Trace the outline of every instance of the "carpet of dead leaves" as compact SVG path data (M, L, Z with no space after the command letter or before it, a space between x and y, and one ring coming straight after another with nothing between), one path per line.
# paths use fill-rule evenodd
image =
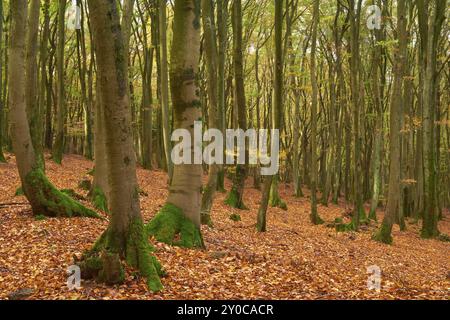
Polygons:
M138 278L132 270L127 270L126 282L119 286L109 287L89 281L82 281L82 290L69 291L67 285L67 269L73 262L73 255L77 256L90 247L107 226L107 222L81 218L35 220L25 198L13 196L20 183L13 156L9 155L8 164L0 164L0 299L7 299L12 292L25 289L32 293L27 299L414 299L450 299L450 244L435 240L422 240L419 236L420 226L408 223L408 231L400 232L396 226L393 231L394 243L391 247L370 240L376 224L358 233L338 233L324 225L312 226L309 222L309 198L295 199L291 188L282 184L280 192L289 205L288 211L270 209L268 216L268 233L258 234L254 229L260 198L259 192L249 187L245 194L245 202L251 210L245 211L233 210L223 204L225 194L219 194L212 212L215 228L203 227L207 251L187 250L156 243L156 255L168 273L162 281L165 289L157 294L149 293L143 279ZM138 170L139 182L142 190L141 205L146 222L152 218L164 203L167 193L167 177L163 172ZM47 160L47 174L57 187L75 189L80 195L86 195L77 185L93 167L92 163L78 156L66 156L61 167ZM382 271L382 292L369 291L367 287L368 276L367 267L378 265ZM345 216L346 206L343 202L339 206L319 207L320 214L328 222L337 217ZM450 233L450 215L448 211L439 225L441 232ZM242 222L233 222L228 217L233 213L240 213Z

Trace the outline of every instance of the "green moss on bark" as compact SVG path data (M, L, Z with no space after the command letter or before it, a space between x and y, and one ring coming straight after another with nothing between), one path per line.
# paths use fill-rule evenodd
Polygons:
M106 195L102 189L98 187L95 187L91 195L92 201L92 203L96 209L100 210L104 212L109 213L109 212Z
M233 187L225 200L225 204L233 208L234 208L242 210L248 210L248 209L243 202L243 201L240 200L239 194L236 188L234 187Z
M172 245L188 248L204 248L204 243L200 229L188 218L183 213L181 209L171 204L166 204L156 216L147 224L146 228L148 235L155 237L157 241Z
M153 250L148 241L143 223L141 219L137 219L131 222L126 251L126 260L128 264L134 268L139 270L140 274L146 278L148 288L154 292L160 291L163 288L159 277L164 275L164 272L160 263L151 253Z
M83 278L88 279L93 279L110 285L115 284L123 283L125 276L123 267L123 263L127 264L138 271L146 280L148 288L154 292L161 291L163 287L159 278L165 274L159 261L151 254L154 250L148 241L143 223L141 219L133 219L130 224L127 237L125 239L125 246L121 241L122 237L108 230L98 239L90 251L85 252L82 260L79 264L82 271Z
M378 221L377 219L376 210L371 210L368 217L369 220Z
M270 206L275 208L279 208L283 210L287 211L288 209L286 202L282 200L279 194L278 187L278 181L275 180L279 177L275 177L273 182L271 186L269 202Z
M391 230L387 225L383 223L380 228L372 237L373 240L379 242L387 244L391 244L393 243L393 239L391 235Z
M51 184L41 169L35 169L28 174L25 179L26 187L25 192L32 206L35 215L42 215L52 217L80 217L101 218L97 213L85 207L56 188Z

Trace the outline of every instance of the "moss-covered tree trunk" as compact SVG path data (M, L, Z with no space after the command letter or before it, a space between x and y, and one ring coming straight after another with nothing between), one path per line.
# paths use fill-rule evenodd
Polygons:
M238 123L239 129L247 130L247 123L246 102L244 82L243 47L242 40L243 34L242 7L241 0L235 0L233 4L233 17L232 21L233 29L233 60L235 84L235 105L237 108ZM243 198L245 183L247 176L247 165L237 164L232 188L229 193L225 202L229 206L240 209L246 209Z
M52 158L55 163L61 164L64 150L64 129L66 114L65 98L64 75L64 68L65 60L64 62L65 40L65 18L66 0L59 0L58 4L57 45L56 53L57 77L57 100L56 129L55 138L52 151Z
M171 57L171 68L170 72L172 99L174 111L174 129L184 129L190 132L192 147L190 159L194 160L194 123L202 118L202 111L197 80L199 67L201 15L200 0L176 0L174 10L173 37ZM173 176L166 205L148 225L147 229L150 235L154 236L158 241L188 247L204 247L200 229L201 221L202 164L175 164Z
M28 8L26 0L20 0L11 2L11 15L12 19L9 55L9 90L10 118L13 148L16 156L16 160L20 177L22 184L24 193L31 205L34 214L55 217L67 217L76 216L99 217L96 213L87 209L77 202L58 190L50 183L39 165L30 134L30 128L27 120L26 107L26 44L25 46Z
M131 123L130 104L127 87L126 64L123 35L120 27L119 8L119 1L101 0L88 0L98 70L97 79L100 98L98 102L104 117L104 132L106 139L107 168L108 182L110 189L110 206L111 220L108 228L91 250L85 253L82 268L85 277L94 277L109 284L122 283L124 276L122 261L139 271L147 280L148 287L153 291L159 291L162 287L160 280L161 268L158 262L151 254L151 248L146 235L140 210L140 206L136 172L136 163L133 145L133 139Z

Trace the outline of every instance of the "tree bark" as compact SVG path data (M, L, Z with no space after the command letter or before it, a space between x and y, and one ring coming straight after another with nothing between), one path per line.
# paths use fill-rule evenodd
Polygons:
M133 139L131 123L130 104L127 87L128 83L126 71L127 67L124 38L120 25L118 3L114 0L88 0L98 69L97 77L100 97L101 111L104 115L106 143L108 181L110 188L110 203L111 219L108 228L91 250L85 253L82 268L85 276L94 276L99 280L111 284L121 283L125 279L121 261L125 260L128 264L138 270L147 280L148 287L153 291L160 291L162 287L159 277L161 273L161 267L157 261L151 254L151 248L146 235L140 210Z
M170 79L174 114L174 129L184 129L190 132L192 149L190 158L194 160L194 122L201 120L202 112L197 80L199 65L200 47L201 9L199 0L176 0L174 10L173 37L171 59ZM174 166L173 176L166 205L147 226L148 233L154 236L158 241L190 248L203 248L204 244L200 229L201 221L202 164L181 164Z
M61 165L64 149L64 139L66 111L65 100L65 89L64 84L65 80L64 67L65 31L65 18L66 0L59 0L58 5L58 29L57 52L56 56L57 72L57 111L56 130L52 153L53 161Z

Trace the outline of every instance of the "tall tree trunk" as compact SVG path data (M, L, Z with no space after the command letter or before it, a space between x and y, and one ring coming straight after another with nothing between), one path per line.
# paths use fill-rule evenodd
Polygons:
M160 58L161 62L160 66L161 70L160 90L161 98L160 96L162 115L162 129L164 148L164 152L170 181L172 180L174 171L171 155L170 127L169 106L169 93L168 89L169 87L168 76L167 31L167 15L166 11L167 2L164 0L159 0L159 32Z
M275 2L275 59L274 82L274 104L272 110L272 129L282 131L282 121L284 108L283 107L283 86L284 66L283 43L283 1L279 0ZM279 182L279 174L277 174L272 177L272 183L269 198L269 204L273 207L278 207L284 210L287 210L287 204L280 197L278 188ZM289 20L289 7L286 8L287 16L287 20ZM288 36L289 31L288 29L287 34Z
M28 20L27 36L26 77L26 105L28 120L30 128L30 132L37 159L38 164L44 167L43 150L41 135L42 121L41 117L40 106L38 103L38 66L37 62L38 48L38 35L39 27L40 5L40 0L32 0L30 4L30 8Z
M48 88L47 90L48 82L48 69L47 67L50 63L50 56L48 52L49 48L50 30L50 0L45 0L43 6L44 21L43 24L42 38L40 44L40 75L39 102L39 106L41 121L41 131L46 125L47 118L44 122L44 116L46 112L47 105L51 105L51 96L48 95ZM41 141L42 147L47 146L47 141ZM44 139L44 132L40 131L41 139Z
M61 165L64 149L64 144L65 122L66 114L64 78L65 78L64 62L65 36L65 18L66 0L59 0L58 5L58 27L57 25L58 32L56 61L57 67L57 109L56 130L52 153L52 157L54 162Z
M233 4L233 51L235 86L235 104L237 108L238 123L239 129L246 131L247 127L246 100L245 94L244 77L242 32L243 34L242 15L242 5L241 0L235 0ZM231 191L229 193L225 202L229 206L240 209L246 209L243 199L245 183L247 176L247 166L239 164L236 167L236 171ZM247 150L245 152L247 155Z
M272 130L279 130L280 126L283 98L283 76L284 72L283 59L283 49L282 51L283 38L282 34L283 28L283 1L275 0L275 59L274 82L274 105L272 111ZM275 199L270 199L271 196L275 197L278 193L278 185L273 182L277 179L277 175L274 176L266 177L262 194L262 197L257 220L257 230L260 232L265 232L267 228L266 225L266 216L268 204L267 202ZM273 206L275 203L271 203Z
M317 115L318 95L319 91L317 82L316 65L316 57L317 37L320 15L319 0L315 0L313 8L313 27L311 43L311 50L310 67L311 77L312 93L311 116L311 143L312 153L310 166L311 170L311 207L310 220L315 225L322 224L323 222L318 213L317 208L317 175L318 177L317 167Z
M361 179L362 175L361 171L362 165L361 142L361 130L360 126L361 122L361 111L362 105L360 75L361 77L360 68L361 63L360 50L360 22L362 6L362 0L349 0L350 10L350 46L351 54L350 63L352 107L353 125L353 172L353 186L352 190L354 205L353 217L351 227L354 231L359 229L360 220L365 217L365 214L363 204L363 195Z
M159 291L162 287L159 277L161 273L161 267L157 261L151 254L151 248L147 238L140 210L136 171L136 166L131 123L130 105L127 87L126 64L123 33L120 28L118 2L114 0L88 0L98 68L97 76L100 96L101 111L104 115L109 184L110 188L110 203L111 219L108 228L95 244L91 250L85 253L82 268L86 277L94 277L108 284L114 284L123 282L124 276L121 260L138 270L146 278L148 287L153 291Z
M82 103L84 114L84 131L85 135L84 148L84 154L88 159L93 160L93 148L92 119L92 101L88 99L86 83L87 67L87 59L85 37L84 27L76 30L77 42L77 55L79 75L81 91L81 95ZM77 5L80 6L81 12L81 26L85 26L84 25L84 12L82 0L78 0Z
M384 25L383 25L381 30L374 30L375 43L372 55L373 55L373 68L371 81L372 93L374 97L374 107L376 112L375 135L375 144L373 152L373 190L369 215L369 219L377 221L377 216L376 212L378 207L381 190L381 167L382 161L383 139L384 132L383 129L383 106L384 96L385 74L383 67L383 57L385 53L385 50L379 43L386 40Z
M197 81L199 65L200 47L201 9L199 0L176 0L174 10L173 37L171 59L170 79L174 114L174 129L183 129L189 131L191 138L191 159L194 159L195 150L194 141L194 124L202 117L202 111ZM200 228L201 222L201 204L202 164L176 164L174 168L173 176L166 205L147 226L148 233L154 236L159 241L191 248L204 246Z
M436 162L436 129L435 118L436 120L435 110L437 78L437 50L440 37L440 33L445 17L446 0L435 0L430 3L431 7L431 14L428 19L426 49L425 55L427 63L425 73L425 80L423 90L423 140L424 174L424 206L423 223L421 232L422 238L433 238L439 235L438 224L438 215L437 192L436 187L437 183Z
M6 160L3 153L3 145L4 141L3 136L3 129L4 111L3 98L2 100L3 94L3 59L3 1L0 1L0 163L4 163L7 161Z
M228 8L229 0L217 0L217 21L218 33L217 31L218 39L218 78L217 82L218 88L218 109L217 120L219 127L223 134L225 134L226 124L226 102L225 87L226 69L225 71L228 39ZM218 191L225 192L225 173L224 166L219 166L217 186Z
M392 91L390 117L390 145L389 186L388 201L385 215L379 231L374 237L375 240L385 243L390 244L393 240L391 235L392 227L399 213L401 205L400 203L401 187L400 175L401 171L400 164L401 160L400 147L401 115L403 100L403 88L404 68L407 51L406 26L406 5L405 1L399 0L397 3L397 32L398 46L396 52L394 70L394 82Z
M208 77L207 85L208 89L209 104L208 113L208 125L209 129L216 129L221 127L219 115L220 111L218 108L218 71L217 73L218 53L214 15L214 8L212 0L202 0L203 25L204 35L206 64ZM217 191L218 173L221 169L221 165L214 163L209 165L209 174L208 181L203 194L201 210L201 214L202 224L213 226L210 214L216 190Z

